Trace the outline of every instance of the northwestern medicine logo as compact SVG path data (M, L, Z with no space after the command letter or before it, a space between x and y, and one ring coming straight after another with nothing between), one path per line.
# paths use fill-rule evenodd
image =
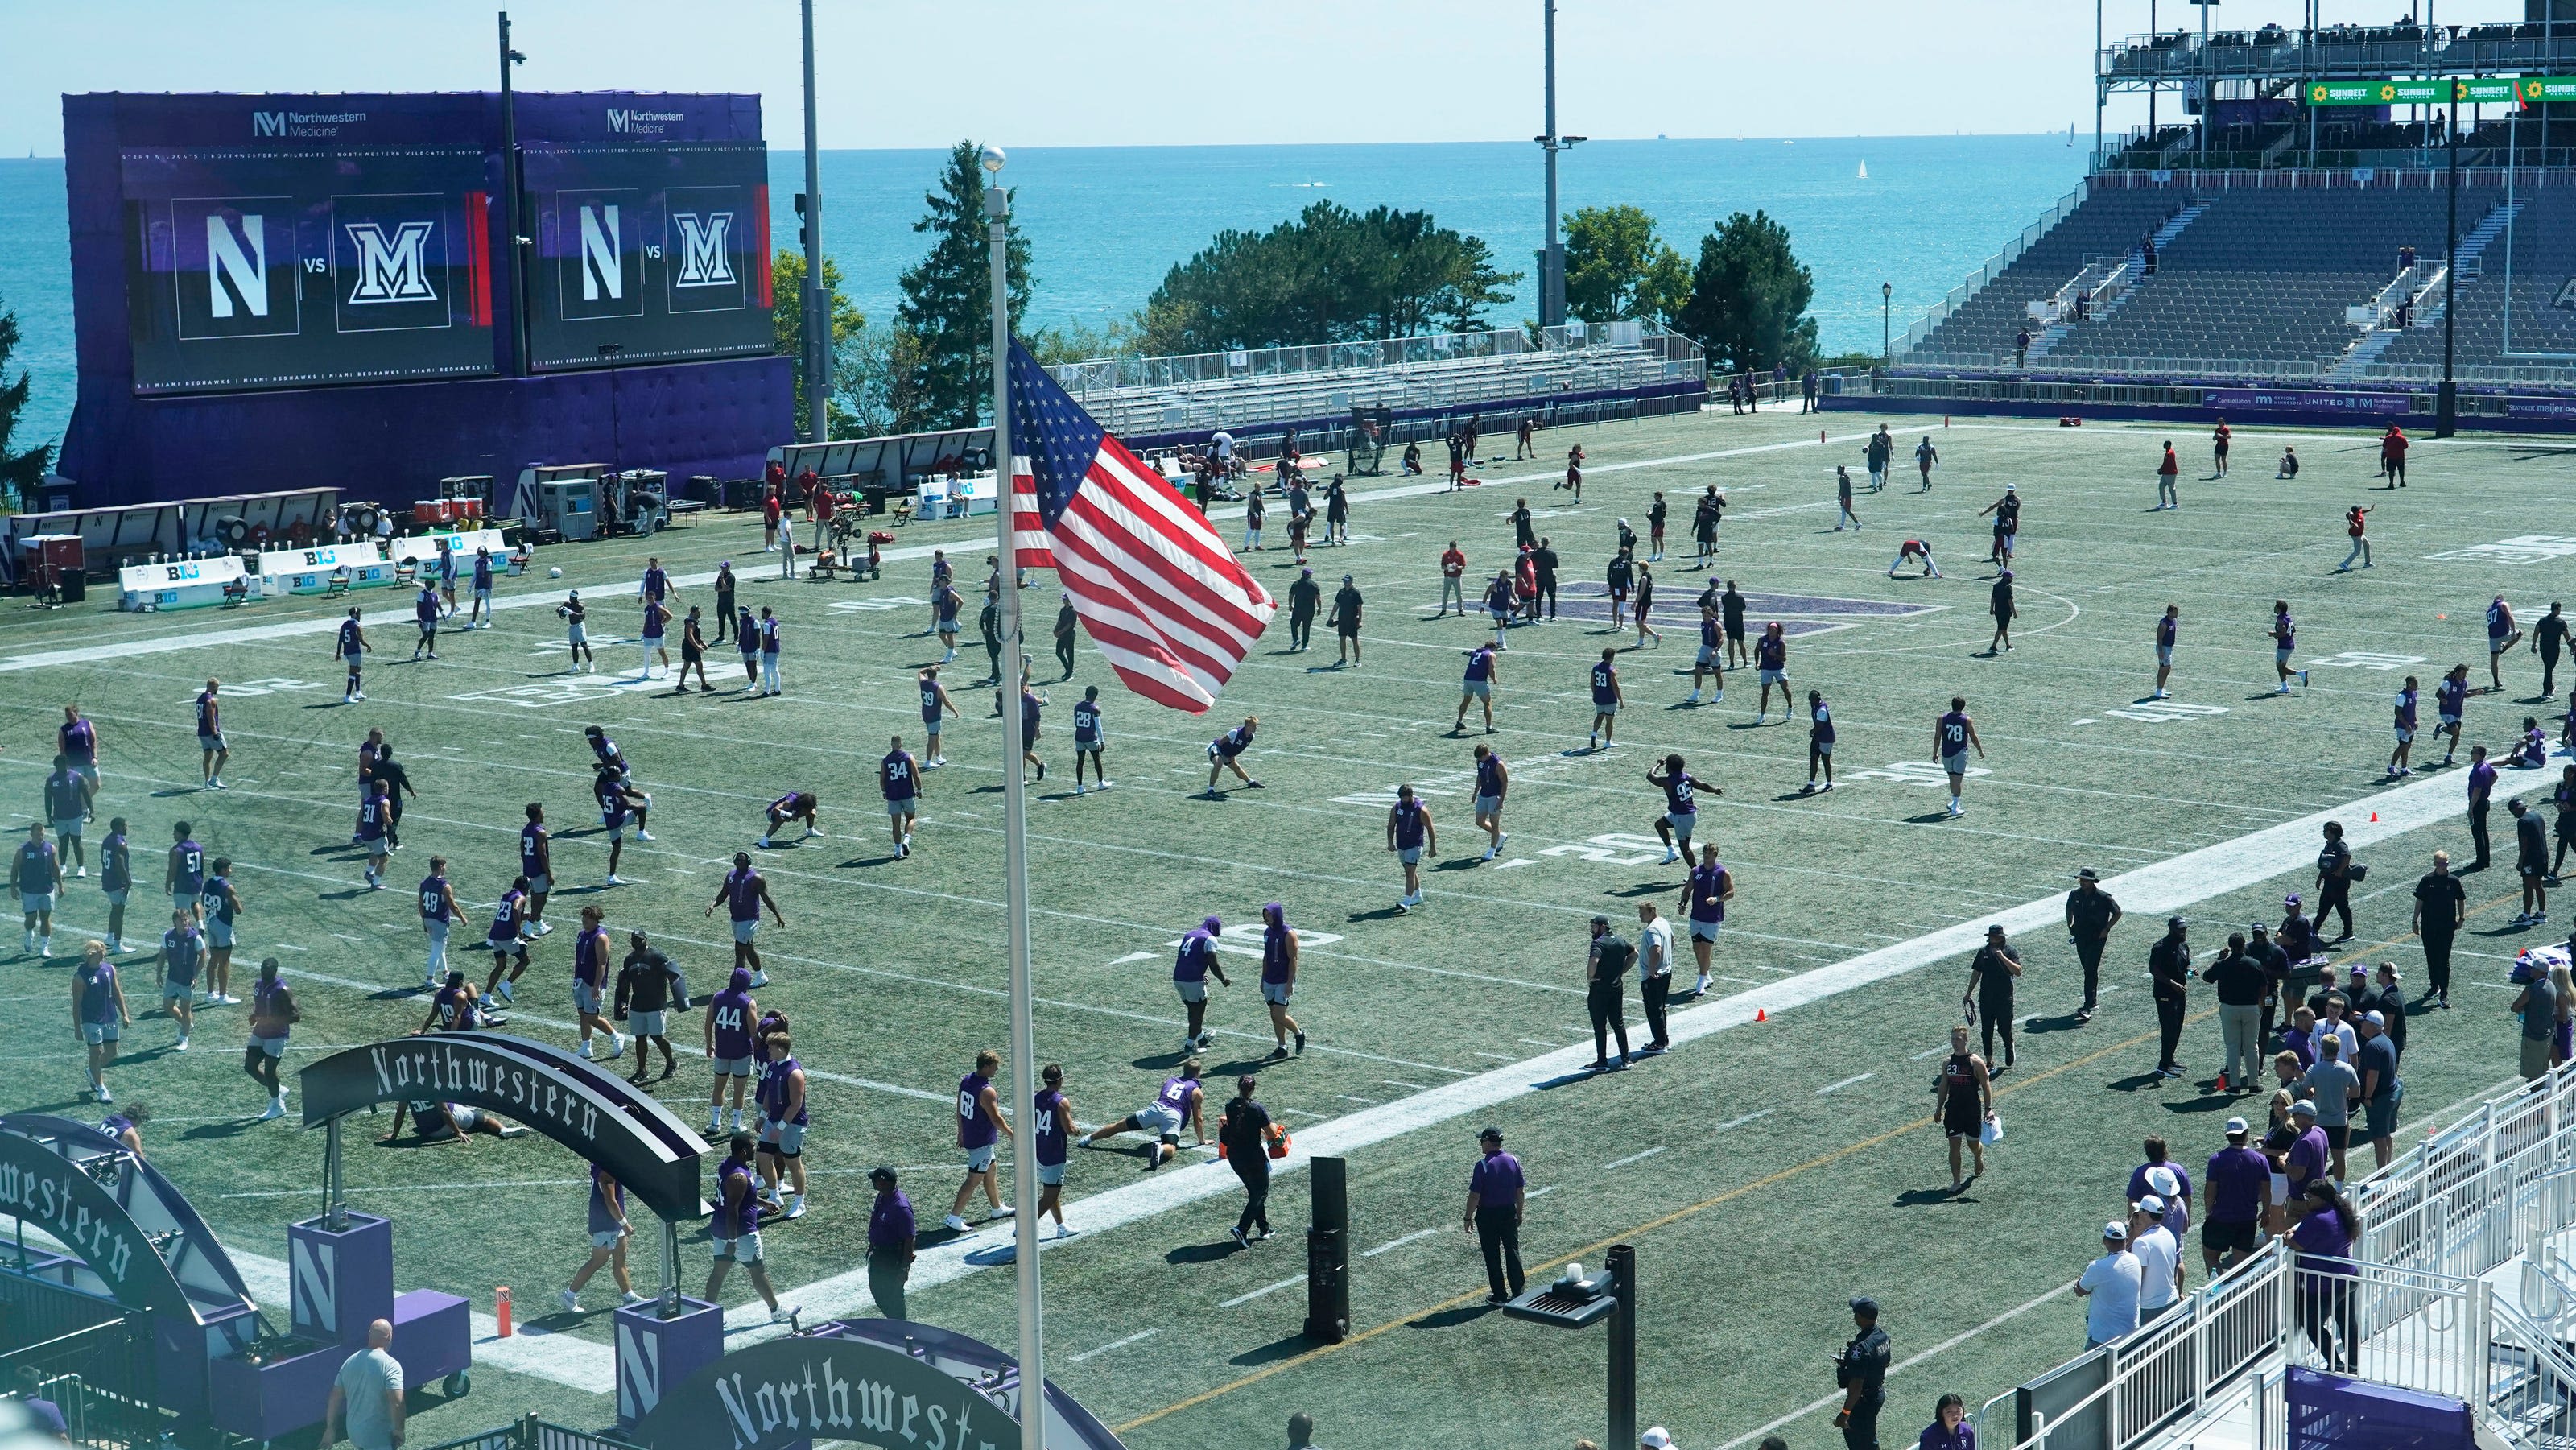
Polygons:
M661 135L667 124L686 121L686 113L674 111L654 111L611 108L605 112L607 129L614 133L640 135Z
M362 123L368 118L364 111L337 113L277 111L252 111L251 116L253 136L263 138L316 137L325 138L338 136L340 126Z
M438 300L429 279L424 249L432 231L432 222L411 221L398 224L389 236L383 224L371 221L346 224L345 229L358 249L356 280L346 300L352 304L374 304Z

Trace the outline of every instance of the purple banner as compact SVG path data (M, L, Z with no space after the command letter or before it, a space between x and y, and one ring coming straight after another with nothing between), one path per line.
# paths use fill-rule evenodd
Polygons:
M2576 398L2536 398L2532 399L2514 399L2509 402L2508 409L2510 417L2558 420L2576 419Z
M2402 416L2411 412L2411 398L2406 394L2247 389L2215 389L2206 394L2206 405L2215 409L2240 409L2346 413L2379 416Z

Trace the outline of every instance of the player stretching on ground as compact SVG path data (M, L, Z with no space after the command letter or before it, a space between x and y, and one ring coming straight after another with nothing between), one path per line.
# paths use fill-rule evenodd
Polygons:
M1818 792L1817 777L1820 766L1823 774L1822 791L1833 790L1833 774L1831 756L1835 741L1835 732L1828 706L1818 690L1808 691L1808 705L1811 723L1808 779L1801 794Z
M494 955L493 967L476 1005L488 1013L496 1007L495 994L501 1003L515 1000L514 982L525 972L529 964L526 927L527 878L516 877L496 905L485 946Z
M1263 907L1264 934L1261 988L1276 1041L1272 1057L1290 1056L1290 1041L1293 1036L1295 1053L1302 1054L1307 1036L1287 1008L1294 993L1299 967L1299 948L1295 932L1285 923L1283 903L1272 902Z
M1108 789L1113 783L1106 778L1105 763L1102 752L1105 740L1098 686L1086 686L1084 699L1072 707L1072 741L1075 753L1076 795L1085 793L1084 770L1087 759L1096 789Z
M938 678L938 666L924 667L917 676L920 711L927 739L925 769L937 769L946 763L940 747L943 716L963 718Z
M1488 834L1489 844L1482 857L1485 862L1494 860L1509 835L1501 830L1500 818L1509 784L1509 772L1501 756L1486 745L1479 744L1474 750L1476 780L1473 810L1473 824Z
M1922 561L1923 573L1917 577L1936 578L1943 577L1937 567L1928 541L1910 538L1902 542L1899 553L1888 567L1887 578L1898 578L1897 571L1910 559L1918 558Z
M1964 813L1961 797L1963 783L1968 767L1968 750L1973 746L1979 759L1983 757L1982 744L1965 709L1964 697L1953 696L1950 701L1950 710L1936 719L1936 751L1947 775L1950 792L1947 814L1955 819Z
M767 809L767 827L758 844L764 849L772 848L774 838L787 823L801 821L805 827L805 838L823 836L818 828L819 796L809 791L792 791L771 802Z
M1714 677L1716 687L1710 697L1711 704L1723 700L1723 623L1717 604L1702 604L1701 611L1699 645L1692 672L1692 688L1684 703L1694 706L1700 702L1701 683L1704 676Z
M1078 1146L1087 1147L1128 1132L1139 1132L1147 1138L1147 1166L1149 1170L1178 1157L1180 1132L1185 1124L1194 1131L1199 1148L1207 1144L1203 1113L1204 1095L1200 1086L1201 1062L1193 1057L1183 1062L1172 1077L1165 1081L1150 1104L1114 1124L1101 1126L1080 1138Z
M343 704L360 702L367 699L362 690L362 656L372 651L361 623L361 610L352 606L338 627L334 645L334 656L344 661L346 670Z
M900 736L891 737L889 753L880 761L880 783L888 814L890 830L898 859L908 857L923 782L919 763L903 746Z
M754 942L762 906L766 906L782 932L786 929L783 916L771 897L765 880L753 867L748 852L736 852L732 868L703 914L710 918L719 905L727 907L734 937L734 959L736 967L747 967L752 974L750 985L756 987L768 985L765 972Z
M229 757L228 743L221 727L218 679L208 678L204 691L197 697L197 733L200 746L203 783L207 789L226 789L220 774ZM94 763L87 774L94 789L96 783Z
M2394 723L2395 745L2387 767L2387 776L2392 779L2412 774L2410 763L2411 743L2416 734L2418 717L2418 678L2408 674L2394 700Z
M1495 733L1492 696L1493 687L1498 681L1498 662L1495 657L1497 643L1486 641L1467 653L1462 692L1453 733L1465 734L1465 716L1471 702L1481 702L1485 733Z
M1230 769L1246 788L1263 789L1262 782L1246 774L1238 758L1248 751L1258 726L1258 717L1248 715L1238 727L1220 736L1209 744L1207 755L1211 763L1208 783L1204 799L1221 799L1216 787L1220 772Z
M2276 694L2285 695L2290 693L2290 678L2294 673L2302 687L2308 683L2308 673L2305 669L2293 670L2289 664L2295 648L2295 627L2286 601L2275 600L2274 617L2270 633L2275 645L2276 672L2279 682Z
M1616 714L1623 703L1623 695L1617 676L1614 647L1604 647L1599 661L1590 668L1590 688L1595 715L1592 724L1587 750L1596 753L1611 747Z
M1667 797L1667 810L1655 821L1655 830L1666 846L1665 864L1686 859L1696 824L1695 781L1684 768L1683 756L1669 753L1663 760L1661 774L1650 768L1646 776L1649 783L1663 789Z
M1390 809L1386 827L1387 849L1398 856L1403 869L1404 892L1395 907L1400 914L1424 902L1420 884L1420 863L1426 854L1437 858L1436 833L1429 810L1417 797L1413 786L1405 784L1398 787L1398 800Z

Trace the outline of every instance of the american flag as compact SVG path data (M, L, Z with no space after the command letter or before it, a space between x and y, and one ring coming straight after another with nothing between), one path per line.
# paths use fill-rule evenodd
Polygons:
M1015 339L1009 353L1015 547L1020 565L1055 568L1073 603L1076 614L1126 686L1149 700L1194 714L1205 712L1277 610L1274 599L1240 567L1214 528L1160 476L1090 418Z

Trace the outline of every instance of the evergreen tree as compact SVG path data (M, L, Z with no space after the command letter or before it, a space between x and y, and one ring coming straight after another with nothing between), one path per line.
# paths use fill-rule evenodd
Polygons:
M0 381L0 483L13 492L21 508L32 498L52 460L52 445L46 442L23 452L12 452L14 428L30 394L31 377L23 368L14 381ZM0 311L0 380L6 380L8 361L21 336L14 311Z
M1817 322L1806 315L1814 292L1812 273L1795 258L1786 228L1759 210L1749 216L1736 212L1703 240L1689 298L1674 322L1677 330L1702 343L1711 374L1770 369L1783 362L1793 370L1805 368L1817 356Z
M1398 338L1436 331L1470 331L1519 274L1500 273L1484 241L1438 225L1429 213L1378 207L1363 214L1324 200L1265 232L1228 230L1168 274L1146 304L1140 324L1145 351L1161 354Z
M985 180L977 144L961 140L951 151L937 189L925 195L926 212L912 229L933 239L928 256L901 276L897 328L911 343L894 351L902 366L891 380L891 401L898 424L905 432L971 426L988 419L991 393L989 248L982 194ZM1009 320L1015 333L1020 325L1032 287L1030 249L1024 233L1014 232L1009 243Z

